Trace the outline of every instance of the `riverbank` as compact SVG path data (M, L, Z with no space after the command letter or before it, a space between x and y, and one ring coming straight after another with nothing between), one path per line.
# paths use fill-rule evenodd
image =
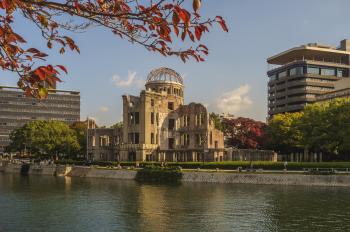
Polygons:
M312 175L300 173L244 173L220 171L198 171L194 170L188 171L187 170L182 172L183 173L181 181L186 182L223 183L255 184L272 185L293 185L316 186L339 186L350 187L350 174ZM111 169L92 166L88 167L82 166L73 166L53 165L31 165L28 171L28 175L45 175L60 176L98 178L105 178L130 180L135 179L137 171L130 169ZM20 174L21 172L21 164L1 163L0 172Z

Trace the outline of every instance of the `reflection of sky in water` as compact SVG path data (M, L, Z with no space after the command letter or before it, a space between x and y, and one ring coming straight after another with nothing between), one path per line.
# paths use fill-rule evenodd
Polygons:
M133 181L99 179L52 177L41 177L37 176L23 178L11 175L0 175L0 204L2 208L0 212L0 231L133 231L260 231L343 231L350 230L350 204L349 197L350 189L340 188L282 186L244 185L189 183L178 186L167 186L141 185Z

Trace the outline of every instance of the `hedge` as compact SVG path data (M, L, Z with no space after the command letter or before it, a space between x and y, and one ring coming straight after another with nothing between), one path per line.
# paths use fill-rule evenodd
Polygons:
M240 167L244 169L248 169L252 167L255 169L276 170L284 170L284 162L278 162L258 161L252 162L242 161L244 162L238 161L228 161L226 162L209 162L205 163L195 162L173 163L168 163L169 166L180 166L185 169L195 169L199 168L204 169L216 169L216 168L228 170L234 170ZM306 168L330 168L343 169L350 168L350 162L324 162L320 163L312 162L287 162L287 170L302 170Z
M54 162L57 164L66 165L76 165L81 166L96 165L104 167L109 166L119 166L117 165L126 166L134 166L137 164L134 162L124 162L118 163L120 162L104 161L94 161L90 162L86 161L68 160L58 160Z
M240 167L246 169L251 168L251 163L254 169L277 170L284 170L284 162L255 161L254 162L244 161L226 161L224 162L167 162L166 165L168 167L180 167L186 169L216 169L216 168L228 170L234 170ZM305 168L328 168L343 169L350 168L350 162L323 162L319 163L313 162L287 162L287 170L302 170ZM99 161L95 161L88 163L85 161L63 160L58 160L55 164L82 165L96 165L105 167L108 166L117 166L119 165L124 167L129 166L136 166L136 162L121 162ZM138 162L139 167L145 167L151 165L160 167L162 163L158 162Z
M170 168L155 166L146 166L145 168L141 169L138 170L136 176L135 180L139 182L161 183L178 183L180 182L182 177L182 173L180 169L178 168Z

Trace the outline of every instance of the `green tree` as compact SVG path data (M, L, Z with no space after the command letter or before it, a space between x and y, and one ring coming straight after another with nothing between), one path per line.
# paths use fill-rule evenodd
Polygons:
M288 113L275 115L269 122L268 125L269 143L270 147L280 152L291 152L298 150L306 149L313 152L322 152L334 157L334 155L341 155L345 158L346 155L350 153L350 99L335 99L335 100L307 105L302 112L294 113Z
M210 119L213 120L215 128L222 131L225 131L225 125L223 124L221 119L219 115L213 112L209 114Z
M332 154L343 154L350 151L350 99L336 99L331 101L309 105L305 107L303 116L300 120L299 127L302 134L302 144L310 149L314 151L320 151Z
M28 131L23 128L25 127L21 127L11 132L10 137L11 143L5 148L5 152L10 152L14 151L19 152L21 153L26 151L27 145L28 144L30 144L29 138Z
M62 154L66 156L71 156L80 150L80 147L75 131L70 128L66 123L58 121L46 121L36 120L38 121L33 121L26 124L22 127L13 131L10 135L11 142L8 147L6 151L23 151L25 147L31 153L46 157L55 156L59 154Z
M86 154L87 142L87 122L83 122L79 121L80 122L74 122L71 126L70 124L70 128L74 130L77 138L80 148L77 152L74 158L78 158L78 156L82 157L83 156Z
M116 129L124 127L123 126L123 122L118 122L116 123L109 128Z
M299 121L303 114L301 111L296 113L292 113L278 114L273 116L273 118L269 120L267 128L268 140L268 147L277 151L282 152L291 152L298 149L301 149L302 134L301 134L299 126Z

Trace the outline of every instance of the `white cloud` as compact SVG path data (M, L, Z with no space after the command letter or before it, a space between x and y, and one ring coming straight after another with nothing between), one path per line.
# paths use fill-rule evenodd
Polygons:
M128 75L126 79L124 79L120 76L117 74L113 75L111 79L111 82L117 87L128 87L135 86L141 88L144 84L144 80L139 78L138 79L137 72L133 71L128 71Z
M242 85L238 88L224 93L216 99L215 104L211 107L213 108L219 113L227 113L236 114L246 110L250 109L253 103L248 94L250 90L250 86L246 84Z
M109 110L109 108L105 106L101 106L99 109L100 112L108 112Z

